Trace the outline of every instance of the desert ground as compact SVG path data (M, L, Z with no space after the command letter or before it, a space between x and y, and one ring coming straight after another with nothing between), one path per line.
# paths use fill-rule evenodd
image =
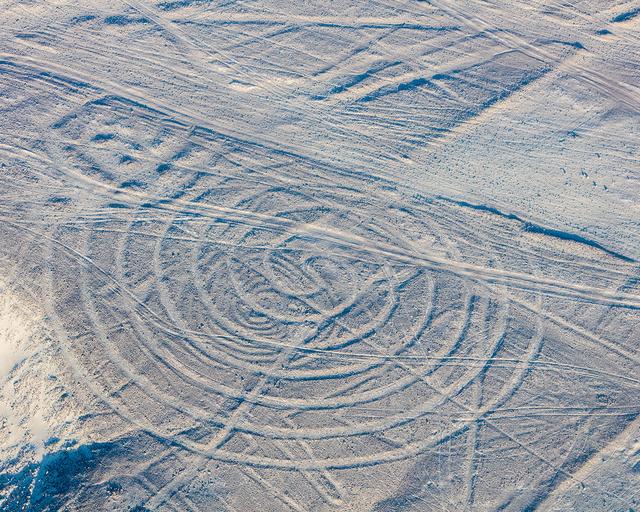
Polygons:
M621 0L392 0L284 2L280 0L0 0L0 511L230 512L555 511L632 512L640 509L640 3Z

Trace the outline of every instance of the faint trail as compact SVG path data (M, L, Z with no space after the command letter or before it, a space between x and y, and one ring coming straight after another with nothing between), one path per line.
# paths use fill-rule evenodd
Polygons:
M373 242L357 235L314 224L302 224L286 219L239 209L210 205L196 204L176 199L169 205L156 206L157 210L174 210L178 204L182 211L219 216L230 222L249 225L262 229L285 232L303 239L309 237L319 241L327 242L353 250L403 263L426 267L435 270L444 270L462 277L469 277L495 284L503 284L528 291L540 291L547 294L601 304L636 309L640 309L640 298L632 294L618 293L586 286L559 282L553 279L538 278L518 273L486 268L433 256L418 252L410 253L387 244ZM74 177L90 184L93 191L101 190L105 193L114 193L117 189L120 200L127 198L134 203L150 199L147 194L129 191L124 192L114 187L72 172Z
M611 456L629 441L630 437L636 435L640 426L640 417L638 417L625 428L625 429L606 445L588 458L584 463L579 466L573 474L548 493L540 502L536 504L536 509L543 510L554 510L549 508L562 494L567 492L578 483L583 490L585 486L590 486L598 482L593 482L590 478L598 469L602 462L606 460L607 456Z
M289 17L270 4L187 5L168 14L161 5L129 0L79 27L70 11L33 21L27 8L11 7L0 71L8 81L0 108L6 115L7 138L0 146L5 192L0 199L0 231L6 238L0 259L42 303L70 381L76 386L89 438L106 441L138 457L127 471L140 506L166 510L238 509L251 491L260 495L260 506L294 510L366 508L474 509L527 487L548 485L547 505L590 475L574 468L578 461L639 413L635 314L640 308L637 265L574 233L535 231L527 220L484 204L450 203L434 191L455 189L459 160L446 172L437 152L422 164L416 156L449 143L456 135L511 104L505 100L542 76L577 78L575 92L594 91L608 109L610 97L622 96L610 115L640 111L640 89L610 82L605 70L588 70L587 52L570 41L549 41L543 29L575 35L588 24L578 6L521 6L533 27L521 32L497 6L441 1L444 9L409 2L354 4L341 14L330 6L293 6ZM560 153L566 145L552 138L569 126L591 137L572 154L587 158L592 147L632 164L633 132L610 143L596 107L575 115L543 117L537 133L526 120L504 136L504 158L522 157L521 138L540 134L540 147ZM113 470L99 468L89 493L110 491ZM488 476L511 464L520 464L497 491ZM424 166L420 189L401 188ZM442 171L442 184L423 180ZM215 478L227 479L228 489L216 487ZM83 494L66 505L83 507ZM591 28L591 43L605 40ZM560 19L540 24L537 15ZM139 55L138 67L125 58ZM55 13L43 4L38 12Z
M390 155L395 153L393 146L382 140L374 140L366 130L359 130L352 126L343 128L340 122L336 122L334 112L325 109L324 115L318 114L315 108L299 108L287 100L289 95L281 88L267 85L264 80L242 69L241 65L230 55L212 47L201 40L194 40L178 26L170 21L166 21L163 17L154 10L134 0L126 0L127 4L147 16L164 29L191 48L203 52L207 57L211 52L222 57L221 63L235 71L238 75L247 76L258 87L270 92L274 97L282 102L286 102L288 107L307 117L314 119L320 124L329 125L331 129L339 131L345 136L358 134L360 142L369 146L373 149L381 147L386 147ZM333 118L332 122L328 121Z
M322 357L328 356L342 358L395 362L402 361L413 364L422 364L430 366L439 361L444 361L448 364L469 367L469 363L478 363L479 368L483 368L488 361L495 365L505 364L509 368L526 362L515 358L489 358L454 356L392 355L351 352L342 352L334 350L318 349L302 346L293 346L265 339L257 339L251 340L256 343L279 348L293 349L310 354L317 354ZM538 361L529 361L531 365L550 368L559 371L575 371L579 373L583 372L587 374L605 375L640 385L640 381L631 377L580 366L543 360ZM281 402L263 397L264 402L255 402L263 404L271 404L276 407L287 407L293 405L297 407L304 406L304 401L293 401ZM225 338L225 336L204 334L193 331L187 331L188 335L216 338ZM74 250L67 248L71 255L89 262L95 269L95 265L83 256L76 254ZM239 397L230 390L224 394L232 398ZM29 230L31 232L43 238L48 239L46 235ZM153 318L155 314L142 305L142 310L146 310ZM180 333L167 330L170 334L180 337ZM567 323L567 327L573 330L578 328ZM589 339L591 336L585 330L583 335ZM287 376L276 373L272 375L280 377ZM313 409L323 407L320 402ZM49 239L55 243L60 243L53 239ZM119 286L124 292L128 290ZM517 302L524 306L525 302ZM545 317L550 314L544 313ZM25 229L23 225L20 229Z
M286 505L296 510L304 510L302 507L289 497L281 493L271 486L251 468L244 468L243 471ZM187 483L188 477L174 480L162 489L162 493L167 499L158 498L153 504L157 507L161 503L165 503L182 487ZM339 499L337 500L327 493L322 486L322 482L317 482L315 473L303 472L304 476L323 498L329 503L337 506L343 502ZM162 237L155 245L154 258L154 268L158 282L162 284L162 272L159 265L160 260L161 240L165 240L167 234L173 225L169 220L165 225L164 233ZM160 290L162 303L172 316L173 320L172 323L176 323L176 318L181 318L178 324L184 329L186 325L180 313L172 306L167 294L162 292L164 288L161 285ZM310 456L311 448L305 443L301 441L300 445ZM331 475L324 470L323 475L326 480L331 482ZM190 470L192 475L202 463ZM291 453L283 446L284 453L291 456ZM199 281L194 274L194 281L199 283ZM193 253L194 257L198 253L194 249ZM333 483L333 489L338 488Z
M518 36L504 31L499 35L490 29L494 27L477 13L465 12L454 6L447 0L434 2L430 0L429 3L435 5L455 18L463 24L468 26L477 32L486 34L508 47L517 49L525 54L537 59L548 62L556 62L555 58L548 52ZM623 82L617 83L592 68L587 68L574 61L565 61L563 65L577 73L577 77L586 81L605 95L616 101L621 101L629 108L640 114L640 88Z

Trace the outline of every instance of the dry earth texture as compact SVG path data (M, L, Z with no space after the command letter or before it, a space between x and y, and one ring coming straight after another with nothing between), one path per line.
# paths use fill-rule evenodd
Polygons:
M640 3L620 0L371 0L367 1L193 0L0 0L0 511L44 511L635 511L640 505Z

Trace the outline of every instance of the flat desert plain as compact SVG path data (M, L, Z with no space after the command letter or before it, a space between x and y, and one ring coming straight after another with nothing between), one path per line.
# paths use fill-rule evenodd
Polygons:
M0 0L0 509L4 512L84 511L173 512L549 511L630 512L640 510L640 8L636 0L308 0Z

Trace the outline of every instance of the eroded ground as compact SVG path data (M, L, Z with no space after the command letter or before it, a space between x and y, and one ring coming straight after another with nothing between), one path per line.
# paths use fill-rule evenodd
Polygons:
M632 2L410 2L186 2L4 2L0 70L0 504L1 510L185 510L286 511L635 510L639 502L640 268L638 31L640 11Z

